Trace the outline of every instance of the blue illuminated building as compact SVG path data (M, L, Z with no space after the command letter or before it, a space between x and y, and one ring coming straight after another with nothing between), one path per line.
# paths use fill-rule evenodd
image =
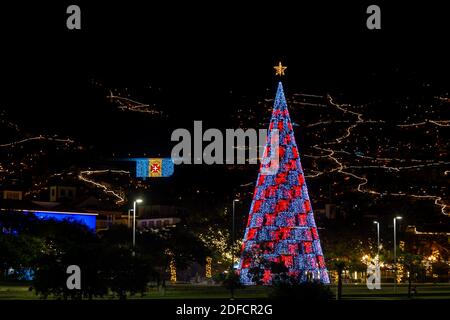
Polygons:
M79 213L73 212L43 211L25 210L24 213L32 213L40 219L53 219L59 221L63 221L65 220L71 222L75 222L83 224L89 228L90 230L95 231L96 229L96 221L97 215L90 213Z

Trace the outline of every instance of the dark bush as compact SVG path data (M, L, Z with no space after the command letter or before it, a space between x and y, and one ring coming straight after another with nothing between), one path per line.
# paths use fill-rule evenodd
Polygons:
M321 301L332 300L333 294L329 286L323 284L318 282L311 282L297 283L293 281L278 281L273 284L272 290L269 296L271 299L296 300Z

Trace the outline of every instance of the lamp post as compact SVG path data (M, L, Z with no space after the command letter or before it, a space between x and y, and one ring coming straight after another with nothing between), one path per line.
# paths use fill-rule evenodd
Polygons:
M377 250L378 248L377 253L378 258L379 260L380 246L380 225L378 221L374 221L373 223L377 225Z
M141 199L136 199L133 203L133 236L132 240L133 248L133 257L135 254L135 250L134 252L136 240L136 207L138 203L142 203L144 201Z
M398 216L393 219L394 233L394 293L398 292L397 291L397 283L396 285L397 277L397 266L396 247L396 221L402 219L402 217Z
M128 212L128 216L127 227L130 228L131 228L131 213L133 210L134 209L129 209Z
M380 223L377 221L372 222L377 225L377 255L375 261L375 271L376 281L375 288L377 289L381 289L381 282L380 263L380 256L379 258L380 250Z

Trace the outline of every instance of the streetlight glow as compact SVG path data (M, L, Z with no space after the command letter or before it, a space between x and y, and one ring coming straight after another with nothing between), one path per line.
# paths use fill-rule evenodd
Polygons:
M373 223L377 225L377 264L378 262L380 251L380 225L378 221L373 221Z
M396 248L397 244L396 235L396 222L397 220L401 220L403 218L400 216L396 216L393 220L394 238L394 278L394 293L397 293L397 265Z
M135 251L134 250L136 242L136 205L142 203L143 201L142 199L138 198L133 203L133 236L132 240L133 248L133 256L135 255Z

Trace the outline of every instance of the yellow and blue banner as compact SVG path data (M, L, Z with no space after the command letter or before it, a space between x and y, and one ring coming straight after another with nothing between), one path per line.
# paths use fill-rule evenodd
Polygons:
M140 158L138 159L134 159L136 162L136 177L140 178L157 177L168 177L172 175L174 171L174 164L171 158Z

